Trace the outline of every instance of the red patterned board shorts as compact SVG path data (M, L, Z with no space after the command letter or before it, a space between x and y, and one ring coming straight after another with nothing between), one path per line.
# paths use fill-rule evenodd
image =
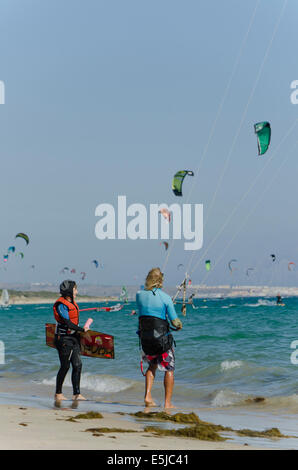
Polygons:
M142 361L143 361L149 364L149 366L156 365L157 365L159 371L165 372L170 371L174 371L175 367L175 358L174 350L173 346L172 348L165 352L159 355L153 355L155 356L147 355L142 351L141 353L142 355Z

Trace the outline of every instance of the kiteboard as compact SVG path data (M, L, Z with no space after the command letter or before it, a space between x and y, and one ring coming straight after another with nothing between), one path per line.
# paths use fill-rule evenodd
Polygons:
M114 359L114 337L110 335L98 332L90 330L84 333L80 333L80 337L81 355L89 357L101 358ZM46 345L50 347L55 348L54 340L56 324L46 323Z

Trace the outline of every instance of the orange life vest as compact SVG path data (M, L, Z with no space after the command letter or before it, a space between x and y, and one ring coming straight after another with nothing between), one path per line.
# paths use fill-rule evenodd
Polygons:
M60 304L60 303L64 305L68 308L69 312L69 320L76 325L78 325L79 321L79 307L75 301L72 303L67 300L63 297L60 297L55 303L53 307L54 315L55 318L58 323L63 323L63 319L59 314L57 308L58 304Z

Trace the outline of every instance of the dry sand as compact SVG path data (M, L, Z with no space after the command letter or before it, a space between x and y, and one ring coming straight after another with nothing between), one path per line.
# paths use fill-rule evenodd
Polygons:
M157 437L150 433L143 431L144 423L130 419L124 415L109 413L102 413L103 419L77 419L73 421L67 421L70 417L74 418L79 411L65 408L55 409L43 409L24 407L13 405L0 405L1 418L0 423L0 450L103 450L107 451L124 450L244 450L257 449L257 447L236 444L228 441L222 442L212 442L180 437ZM132 430L137 431L129 433L117 432L106 433L96 436L91 432L86 432L86 429L99 427L114 428Z

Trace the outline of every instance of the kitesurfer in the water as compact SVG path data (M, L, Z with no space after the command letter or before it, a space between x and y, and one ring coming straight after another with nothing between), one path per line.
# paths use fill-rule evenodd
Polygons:
M165 401L164 404L165 408L175 408L172 404L172 396L174 384L175 354L174 356L173 337L171 334L168 319L176 329L182 329L182 323L178 317L171 297L162 290L163 282L163 275L159 268L154 268L148 274L146 280L145 289L138 292L136 296L136 300L139 314L139 333L142 350L142 359L150 365L145 374L145 392L144 401L146 406L156 406L151 393L157 368L165 373L164 378Z
M280 295L277 295L276 300L277 305L282 304L283 304L283 303L282 299Z
M75 300L78 292L76 282L69 280L64 280L60 286L60 296L53 306L54 316L56 320L55 345L58 351L60 362L60 368L57 375L56 384L56 390L55 399L58 401L66 399L62 392L62 388L65 377L72 364L72 375L71 377L73 389L73 400L85 400L80 391L80 381L82 365L80 354L80 342L79 333L87 331L89 328L79 326L79 308Z

